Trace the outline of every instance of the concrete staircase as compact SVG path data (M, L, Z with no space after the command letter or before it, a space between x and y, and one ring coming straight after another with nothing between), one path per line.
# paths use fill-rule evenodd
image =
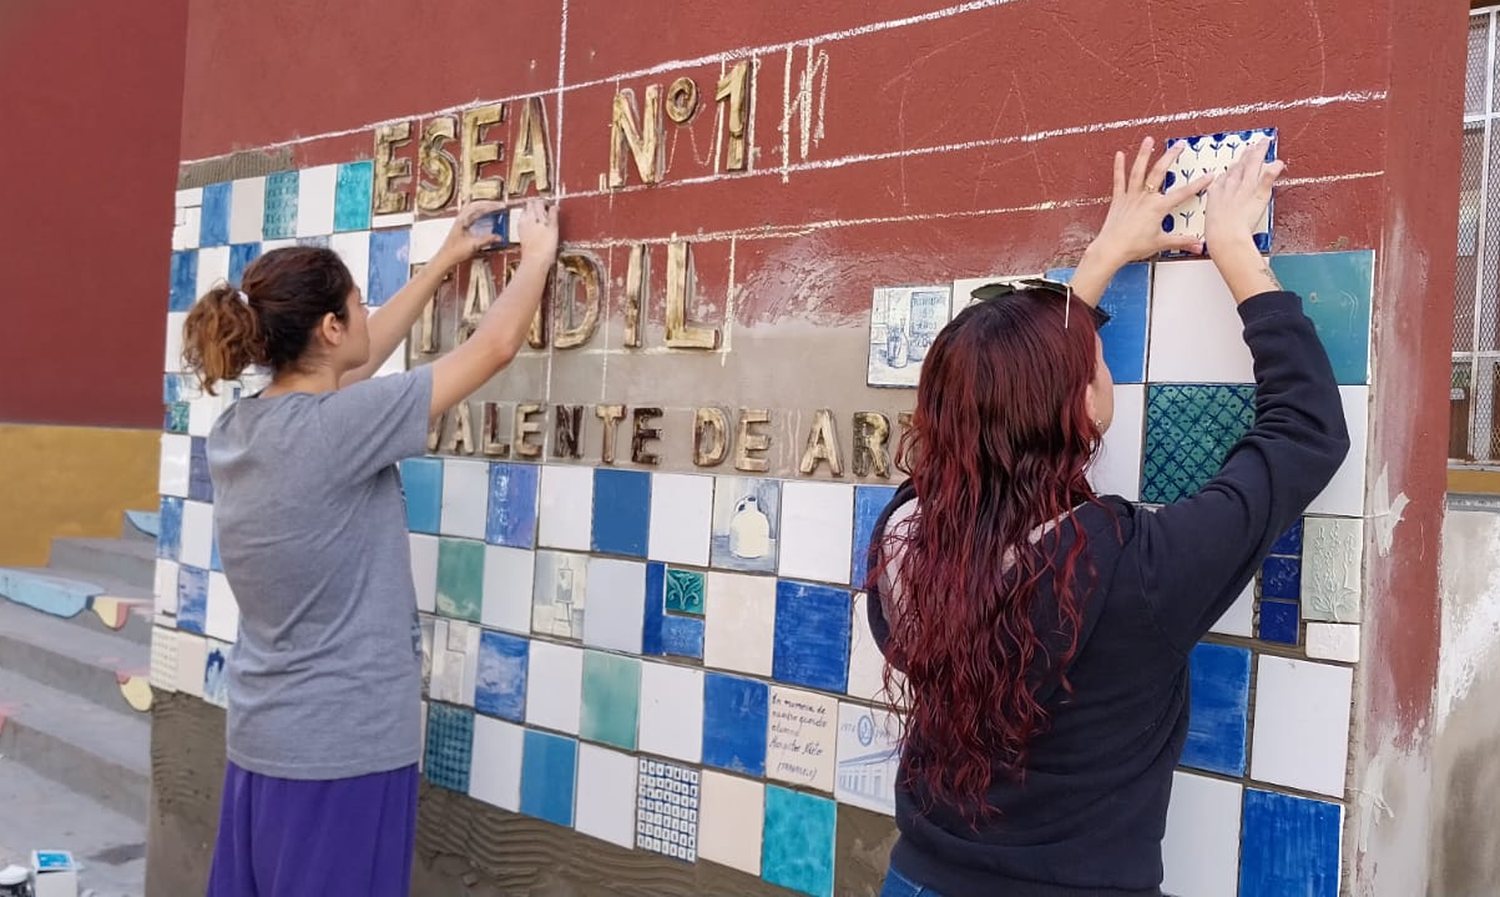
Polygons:
M82 863L81 888L97 897L140 897L144 892L146 827L150 796L150 692L148 676L156 544L150 515L134 515L118 539L54 539L47 568L0 568L0 864L25 861L33 848L67 848Z

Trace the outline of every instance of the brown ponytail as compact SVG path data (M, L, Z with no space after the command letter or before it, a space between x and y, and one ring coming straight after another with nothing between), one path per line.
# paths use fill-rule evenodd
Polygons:
M255 314L237 289L220 283L193 305L184 325L184 358L189 368L197 373L203 388L209 395L217 395L214 384L239 378L245 369L264 360Z

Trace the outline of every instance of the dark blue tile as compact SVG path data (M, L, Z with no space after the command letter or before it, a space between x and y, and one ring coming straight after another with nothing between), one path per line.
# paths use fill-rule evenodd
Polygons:
M768 685L756 680L710 672L704 678L704 705L702 759L704 764L757 777L764 775L768 722Z
M1300 518L1294 525L1277 540L1274 544L1270 553L1274 555L1300 557L1301 553L1303 536L1303 523Z
M229 244L229 226L232 184L226 182L207 185L203 188L201 214L200 238L199 245L203 247L223 246Z
M367 230L370 226L371 217L373 166L371 160L340 164L336 177L334 230L341 232Z
M704 620L697 618L669 615L662 618L660 630L661 654L699 659L703 658Z
M1366 385L1369 381L1369 360L1374 264L1374 252L1370 250L1272 256L1270 265L1283 287L1302 296L1304 311L1312 321L1332 363L1337 381L1342 385Z
M184 498L163 495L160 505L160 526L158 537L157 558L175 561L179 559Z
M837 692L846 689L851 628L851 598L848 590L783 580L777 583L776 614L774 633L773 676L777 681Z
M1111 315L1111 320L1100 332L1104 357L1115 383L1142 383L1145 378L1151 272L1149 263L1128 264L1121 269L1107 287L1100 301L1100 307ZM1048 271L1047 276L1053 279L1071 281L1075 268L1062 268Z
M205 629L208 580L208 571L184 565L179 568L177 588L177 628L202 635Z
M647 552L650 510L650 474L643 471L596 468L594 472L594 490L592 528L592 548L597 552L644 558Z
M243 282L245 269L261 254L261 243L247 243L245 244L235 244L230 247L230 256L228 282L238 288Z
M493 631L484 631L481 636L475 699L475 708L483 713L518 722L524 721L529 658L529 639Z
M1251 788L1245 791L1242 827L1239 897L1282 897L1293 894L1308 897L1337 897L1339 885L1342 808L1337 804Z
M1261 596L1265 598L1272 598L1296 601L1300 599L1301 562L1299 558L1276 557L1272 556L1264 561L1262 569Z
M1258 637L1264 641L1293 645L1299 643L1299 605L1294 602L1274 600L1262 600L1259 605L1259 622Z
M493 463L490 468L486 539L489 543L519 548L534 548L537 520L539 466L515 463Z
M174 251L171 256L169 294L169 312L188 312L197 300L197 282L198 254L196 250Z
M382 306L408 282L410 272L409 253L410 230L406 229L395 230L379 230L372 232L370 244L370 263L367 296L367 300L371 306Z
M1246 762L1246 739L1251 653L1246 649L1217 644L1203 643L1196 646L1190 656L1191 693L1190 698L1190 724L1181 764L1233 776L1243 775Z
M524 735L520 804L521 813L566 827L572 826L574 815L574 795L577 759L577 740L535 730L528 729Z
M854 525L854 541L852 559L851 583L858 591L866 588L869 546L877 519L896 492L896 487L878 486L857 486L855 490Z
M434 785L463 794L468 792L471 766L474 719L473 710L434 702L428 705L427 736L423 775Z
M440 531L443 475L443 464L440 458L415 458L401 462L401 477L406 503L408 529L412 532L437 535Z
M192 500L211 503L213 499L213 487L206 454L206 439L202 437L192 437L191 442L188 498Z
M643 624L642 655L659 656L665 654L665 644L663 636L664 622L666 618L664 611L666 568L664 564L659 562L648 562L646 566L646 591Z

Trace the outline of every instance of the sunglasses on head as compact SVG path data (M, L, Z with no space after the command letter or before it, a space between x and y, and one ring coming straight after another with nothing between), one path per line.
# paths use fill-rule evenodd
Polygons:
M1065 328L1068 324L1072 294L1071 288L1067 283L1039 277L1013 279L986 284L971 291L971 298L975 301L989 301L996 300L1020 291L1029 290L1037 290L1051 293L1063 297L1065 302ZM1101 329L1111 320L1111 316L1101 308L1090 305L1090 311L1097 331Z

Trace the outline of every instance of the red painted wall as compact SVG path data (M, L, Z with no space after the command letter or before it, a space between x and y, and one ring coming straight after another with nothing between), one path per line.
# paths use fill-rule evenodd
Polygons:
M106 0L0 0L0 114L5 136L0 142L0 170L6 173L4 198L0 202L0 421L138 427L161 426L161 378L172 210L181 117L182 54L187 0L155 0L148 4L123 4Z

